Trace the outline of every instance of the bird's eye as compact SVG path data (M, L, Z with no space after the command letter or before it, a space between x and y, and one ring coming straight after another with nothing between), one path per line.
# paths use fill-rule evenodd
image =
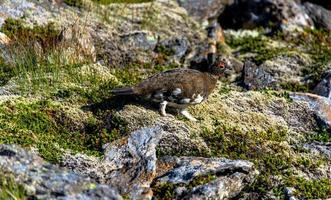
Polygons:
M225 63L224 62L220 62L219 64L218 62L218 67L220 68L224 68L225 67Z

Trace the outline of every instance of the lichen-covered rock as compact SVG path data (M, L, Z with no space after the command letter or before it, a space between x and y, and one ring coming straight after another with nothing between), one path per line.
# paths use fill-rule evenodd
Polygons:
M150 127L157 126L162 127L163 135L160 140L160 143L158 147L160 151L163 155L172 154L188 154L195 151L199 152L208 151L206 145L201 139L193 137L193 130L188 127L184 122L177 120L174 116L160 117L159 113L154 111L150 109L147 109L133 105L126 105L121 111L116 114L127 122L129 130L138 130L142 127Z
M226 0L211 0L207 1L201 0L177 0L180 6L184 7L188 12L188 13L196 19L203 23L203 22L207 22L209 20L217 19L220 14L222 13L225 8L226 5L231 4L232 1Z
M309 59L299 55L292 55L290 56L279 56L271 60L268 60L258 66L255 64L249 61L246 62L244 68L244 82L246 86L250 89L257 89L268 88L279 89L282 84L290 83L294 83L298 84L303 81L302 73L302 69L306 66L310 64L310 60Z
M153 188L166 183L177 184L184 183L189 184L199 177L209 177L214 176L213 179L201 184L193 185L191 189L181 188L181 194L176 198L191 199L225 199L235 197L242 189L245 185L251 183L254 179L258 172L254 168L252 163L241 160L231 160L219 158L213 158L177 157L165 157L160 160L158 165L163 166L169 165L174 167L172 169L164 173L160 172L159 176L154 183Z
M328 157L329 158L331 158L331 143L329 142L325 143L317 142L313 142L315 143L305 144L304 146L305 148L310 150L317 154L322 154Z
M46 162L34 152L25 150L15 145L0 145L0 166L2 174L12 175L15 181L23 185L27 193L27 195L33 198L44 199L123 199L113 187L96 183L90 179L72 172L60 168Z
M176 61L184 62L185 55L188 51L192 51L193 47L202 43L207 36L199 24L190 18L184 8L181 8L176 2L159 0L152 3L129 4L117 4L101 5L91 2L85 2L87 7L83 7L79 10L68 6L54 5L48 1L37 1L32 0L24 1L21 6L15 1L5 1L1 8L0 12L1 26L7 18L22 19L28 26L45 25L52 23L61 30L66 27L63 32L63 43L67 43L74 44L69 48L65 48L68 53L73 53L76 46L80 51L79 57L91 57L93 61L98 61L113 66L124 66L132 64L153 63L156 56L161 56L169 62ZM156 51L155 47L161 41L169 40L171 38L185 38L179 45L175 42L168 42L170 49L175 50L175 55L167 55L166 52ZM135 17L131 10L135 10Z
M262 26L267 28L272 22L276 28L280 28L283 30L288 30L290 31L296 29L308 28L313 26L313 23L309 16L301 5L295 1L287 0L276 0L272 1L266 0L247 0L249 1L240 0L229 6L225 10L220 16L219 20L223 28L227 28L240 29L240 28L249 29L258 27Z
M319 123L321 127L323 127L328 130L330 130L331 128L331 110L330 99L320 96L312 94L306 93L295 93L291 95L292 99L297 102L306 102L310 108L315 113Z
M331 11L324 8L323 7L312 3L307 2L305 3L304 4L304 8L306 9L307 13L312 19L314 23L317 28L323 28L329 30L331 30Z
M325 72L323 76L321 81L317 84L313 90L313 91L315 94L329 98L331 98L331 72L330 70L326 72Z

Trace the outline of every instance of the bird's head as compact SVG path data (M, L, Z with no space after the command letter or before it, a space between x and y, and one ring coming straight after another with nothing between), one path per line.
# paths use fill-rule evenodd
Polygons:
M227 59L223 57L216 57L215 54L209 54L208 57L208 63L209 69L208 71L213 75L219 77L223 77L227 71L229 67L229 63Z

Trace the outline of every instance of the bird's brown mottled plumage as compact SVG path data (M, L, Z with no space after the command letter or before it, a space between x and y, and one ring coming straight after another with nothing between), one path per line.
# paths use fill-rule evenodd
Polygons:
M192 98L192 94L200 94L203 96L208 96L215 87L217 80L214 76L213 78L209 73L203 73L199 71L190 69L174 69L157 74L143 81L136 86L132 88L134 94L141 95L145 96L151 94L156 91L173 92L177 87L183 91L180 96L183 98Z

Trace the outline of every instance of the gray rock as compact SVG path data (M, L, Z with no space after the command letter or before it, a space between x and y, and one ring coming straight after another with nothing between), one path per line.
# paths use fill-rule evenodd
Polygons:
M331 98L331 70L329 70L323 75L322 79L314 89L313 91L315 94L329 98Z
M279 56L273 59L265 61L265 62L258 66L250 61L246 62L244 68L244 82L246 86L250 89L254 89L271 88L276 89L280 88L282 83L299 83L303 81L302 73L302 69L310 63L310 61L301 56L297 55L293 55L291 56Z
M307 93L294 93L289 96L295 101L298 102L306 102L310 108L312 110L313 110L316 116L318 122L320 126L328 130L331 130L331 104L330 99L316 95Z
M294 29L299 29L313 26L313 23L309 16L301 5L295 1L289 0L238 0L240 1L235 1L235 3L227 7L223 13L220 16L219 20L223 28L231 28L235 29L246 28L250 28L250 29L262 26L265 27L269 27L271 23L274 25L274 28L279 29L286 30L290 31Z
M96 183L88 178L69 171L67 171L56 166L46 162L34 152L27 151L15 145L0 145L0 166L2 174L11 174L16 182L23 185L26 190L27 190L28 196L34 197L40 199L115 199L123 199L113 187Z
M154 178L156 173L156 147L160 139L163 135L161 127L152 127L150 128L143 128L132 133L129 138L122 141L121 140L105 146L105 152L104 159L100 160L95 158L82 155L73 155L67 154L64 158L61 164L63 166L71 169L77 173L84 175L103 183L109 184L118 189L121 194L130 194L131 199L139 199L148 197L150 194L150 185Z
M160 41L158 45L156 50L157 52L167 54L165 55L173 57L175 63L180 63L181 59L183 59L186 54L189 50L189 45L190 47L189 41L184 37L173 37L175 38L170 38Z
M252 182L258 173L254 168L253 163L241 160L232 160L221 158L213 158L179 157L163 157L160 161L160 166L163 163L172 165L174 168L159 176L156 180L156 184L168 183L177 184L183 183L188 184L195 178L214 175L216 179L202 185L194 186L190 191L182 189L181 196L180 198L187 199L225 199L235 197L243 188L243 187Z
M331 11L324 8L323 7L312 3L306 2L304 5L305 9L309 15L312 19L314 23L317 28L325 28L323 29L331 30Z
M225 8L225 6L232 3L234 1L230 0L181 0L177 0L180 6L184 7L188 12L193 17L201 22L205 22L205 21L213 19L217 19L220 14L222 13Z
M305 146L303 147L312 151L318 155L318 154L322 154L326 156L331 159L331 142L324 143L318 142L314 142L312 143L303 145Z
M290 187L286 187L284 193L285 191L285 196L287 200L297 200L297 199L294 194L295 193L295 189Z
M248 89L259 89L263 88L274 87L277 83L275 79L270 73L266 72L267 71L263 69L263 66L258 66L252 62L250 61L246 61L244 65L244 83Z
M153 34L149 32L139 31L134 31L136 32L132 32L120 35L121 39L121 41L119 41L129 47L138 49L139 50L154 50L158 41L157 40L157 39Z

